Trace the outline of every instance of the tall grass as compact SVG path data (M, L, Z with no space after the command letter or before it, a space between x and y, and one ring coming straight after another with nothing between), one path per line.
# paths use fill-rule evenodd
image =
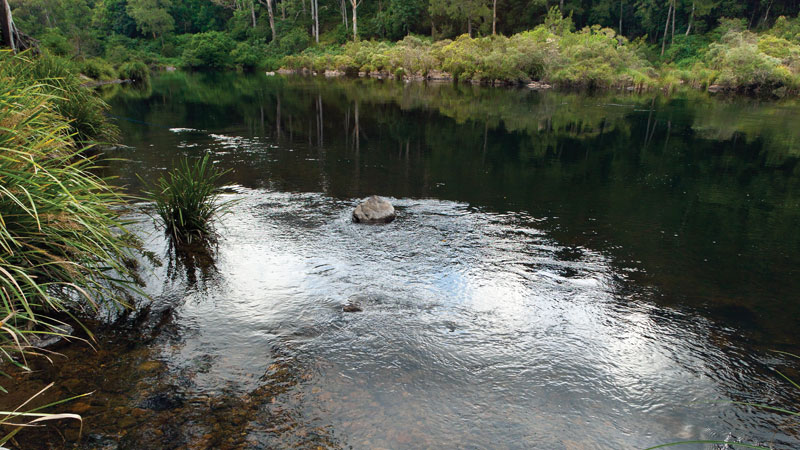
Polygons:
M96 142L109 142L118 139L118 129L107 120L106 113L110 107L91 90L82 86L83 82L77 75L78 68L65 59L45 53L37 57L24 54L13 58L6 52L0 55L4 73L11 75L20 83L36 85L40 94L47 94L49 107L66 123L68 132L72 139L84 145Z
M174 170L159 179L147 194L155 204L155 210L170 237L178 244L189 244L211 240L215 237L212 219L228 210L230 203L220 201L217 186L218 181L227 172L215 168L207 155L193 163L183 159Z
M37 79L32 74L36 62L0 51L0 359L27 370L26 356L41 353L32 343L35 335L61 335L67 330L63 320L85 313L91 313L106 305L113 308L125 307L124 296L136 287L131 262L138 244L120 219L119 209L126 201L106 180L93 174L98 165L96 158L86 156L75 140L76 134L73 123L63 116L61 105L76 100L58 96L71 92L50 84L52 79Z
M0 427L11 430L4 435L0 435L0 445L3 445L10 441L18 432L27 427L39 426L46 422L67 419L76 420L80 422L82 427L83 421L81 415L70 413L45 413L41 411L54 406L65 403L91 394L84 394L57 401L32 409L23 409L31 402L53 386L55 383L51 383L31 397L12 411L0 411Z

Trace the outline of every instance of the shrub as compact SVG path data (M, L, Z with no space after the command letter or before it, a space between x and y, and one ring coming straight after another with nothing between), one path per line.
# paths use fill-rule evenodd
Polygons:
M113 67L107 62L98 58L90 58L82 62L79 67L81 72L82 73L90 78L97 80L104 80L102 81L112 80L117 78L117 74Z
M265 46L261 44L250 42L239 42L231 53L232 60L235 65L245 70L253 70L261 64L263 56L266 52Z
M70 44L67 38L61 34L55 31L49 31L42 36L40 41L42 46L55 55L62 56L66 56L71 55L74 51L72 44Z
M768 33L795 43L800 44L800 18L791 19L781 15L775 22L773 28L768 31Z
M156 184L148 193L149 198L154 202L156 214L165 228L166 233L179 244L188 244L210 240L214 238L212 219L226 211L229 204L219 201L219 195L216 184L225 173L214 167L207 153L203 158L194 163L184 160L172 171L158 180Z
M775 57L767 55L759 50L758 38L755 34L745 31L729 31L721 37L721 41L710 45L708 55L708 65L719 72L717 82L727 88L748 90L763 87L779 87L790 81L791 75L790 70L781 64L781 60Z
M200 33L193 35L187 44L182 56L184 66L193 69L222 69L230 67L233 63L231 53L235 45L234 41L226 34L220 32L212 31L213 32Z
M295 28L278 37L278 41L275 45L275 52L282 55L289 55L299 53L309 47L311 40L307 32L301 28Z
M119 69L119 76L123 79L146 83L149 82L150 76L150 71L146 64L138 61L124 63Z

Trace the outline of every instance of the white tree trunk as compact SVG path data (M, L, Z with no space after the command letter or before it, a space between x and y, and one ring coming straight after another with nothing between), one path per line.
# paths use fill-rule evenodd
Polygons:
M662 39L662 43L661 56L663 56L665 51L667 35L669 34L669 27L671 16L673 11L672 6L672 2L670 2L668 12L667 18L664 31L664 34Z
M319 37L320 33L319 26L319 13L318 0L312 0L314 7L315 36L315 40L318 45L319 42Z
M692 8L690 16L689 21L685 35L689 36L693 25L695 13L695 3L693 0L692 4Z
M269 22L271 30L272 36L272 41L275 41L277 36L276 31L274 20L274 13L272 5L273 0L260 0L267 5Z
M353 31L353 35L354 41L358 41L357 26L357 9L360 3L360 1L356 0L351 0L352 10Z
M496 36L496 30L497 16L496 12L497 0L493 0L493 7L492 28L492 34Z

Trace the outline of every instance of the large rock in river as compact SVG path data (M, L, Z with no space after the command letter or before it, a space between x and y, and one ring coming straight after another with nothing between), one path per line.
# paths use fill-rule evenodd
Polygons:
M391 203L384 199L377 196L373 195L356 207L353 213L353 220L356 222L369 224L388 223L394 220L396 216L395 211Z

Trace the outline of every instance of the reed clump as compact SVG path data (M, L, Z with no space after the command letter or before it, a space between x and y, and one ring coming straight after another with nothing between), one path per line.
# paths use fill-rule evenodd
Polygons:
M118 211L127 201L108 181L94 174L100 162L85 152L85 147L79 143L74 119L67 118L63 106L76 100L68 97L71 91L49 78L35 78L38 61L0 51L0 363L7 362L27 370L26 356L39 353L34 344L36 336L60 335L66 332L65 318L92 313L104 307L124 308L126 295L137 288L131 264L138 248L138 240L127 231ZM81 99L94 94L80 92Z
M191 162L185 159L180 162L177 167L164 176L160 177L147 194L155 205L155 212L164 227L167 234L178 244L193 244L214 240L216 235L213 226L213 219L229 211L230 202L221 201L217 183L227 172L214 167L208 154L201 159Z

